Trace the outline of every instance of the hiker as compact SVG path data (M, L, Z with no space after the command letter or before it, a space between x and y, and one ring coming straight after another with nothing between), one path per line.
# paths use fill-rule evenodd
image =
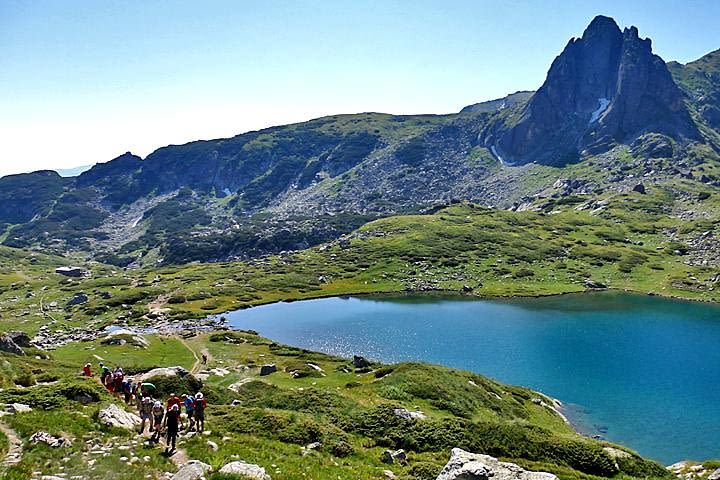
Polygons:
M191 395L183 394L182 397L185 408L185 412L188 420L188 425L187 432L191 431L195 423L195 415L194 411L195 407L195 398Z
M111 391L115 393L119 396L122 394L122 386L124 375L122 368L118 366L115 370L112 376L111 385Z
M87 377L91 377L93 376L90 363L86 363L82 370L82 375Z
M123 381L121 385L122 391L124 398L125 403L130 406L132 396L133 386L133 380L134 379L130 378Z
M110 374L110 369L102 363L100 363L99 366L101 371L101 375L100 379L103 386L106 386L107 382L107 378Z
M142 421L139 434L142 435L145 430L145 425L146 419L149 423L149 430L153 432L153 422L152 411L154 403L153 399L149 396L145 395L138 403L138 408L140 415Z
M159 442L161 435L163 420L165 418L165 414L162 402L158 401L155 401L152 407L152 412L154 428L154 432L151 438L154 441Z
M202 392L198 392L195 396L195 413L196 431L201 433L204 429L205 411L207 405L206 401Z
M178 431L180 413L180 409L177 404L173 404L166 415L166 429L167 427L166 436L166 452L176 451L176 442Z
M179 408L181 404L181 402L180 398L174 393L171 393L167 401L167 407L168 411L173 405L178 405Z
M205 365L207 364L208 357L206 353L203 352L202 355L202 364Z
M142 394L141 382L136 382L138 383L133 383L132 387L132 391L131 393L132 399L139 404L141 400L143 395Z

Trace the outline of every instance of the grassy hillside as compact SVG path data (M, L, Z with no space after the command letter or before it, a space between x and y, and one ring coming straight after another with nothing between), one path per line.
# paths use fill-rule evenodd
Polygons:
M468 204L455 204L430 215L397 216L368 223L343 239L313 249L245 262L186 265L149 270L125 270L96 263L87 264L92 277L72 279L53 274L54 267L71 261L3 247L3 267L0 271L0 314L6 329L18 328L33 334L43 325L52 321L52 332L68 332L120 322L132 324L152 323L158 315L173 319L201 318L211 314L270 302L345 294L441 290L484 296L531 296L583 291L598 283L612 288L709 301L718 301L718 208L720 201L715 192L696 187L697 181L681 185L647 188L647 193L628 192L592 199L578 195L543 199L540 212L515 212L490 209ZM68 307L67 302L78 292L86 293L88 302ZM688 203L697 204L692 215L686 215ZM697 200L704 191L708 197Z
M209 401L207 434L180 439L181 454L209 463L216 469L236 458L264 466L274 479L378 479L387 468L401 479L432 479L437 475L449 456L450 449L457 446L515 461L530 468L548 470L567 478L622 477L668 476L662 467L632 454L617 465L604 448L607 444L577 436L551 406L552 400L528 389L501 384L476 374L421 364L376 365L356 370L348 360L279 345L248 332L219 332L185 339L151 337L148 349L124 345L103 345L97 342L70 345L29 363L23 358L3 353L0 377L6 388L0 392L0 402L21 402L33 406L33 412L13 414L2 419L25 442L22 462L6 470L4 478L28 478L30 473L81 475L85 478L126 479L157 475L176 469L171 460L161 456L161 448L130 432L104 427L96 419L98 409L114 401L94 380L75 377L82 362L103 360L124 365L131 374L156 366L179 364L192 369L195 355L202 351L210 355L209 369L214 369L201 388L196 380L179 379L156 382L160 394L202 388ZM56 448L28 443L28 438L39 429L69 439L69 447ZM407 465L387 465L380 462L383 450L403 447L410 454ZM420 420L403 419L394 412L398 408L421 411L427 418ZM260 378L259 364L275 363L280 371ZM302 456L300 448L316 441L322 445ZM92 400L86 406L75 400L77 393L87 394ZM12 384L27 373L26 388L12 388ZM235 393L226 387L241 380L245 382ZM215 442L219 449L210 448L208 441Z

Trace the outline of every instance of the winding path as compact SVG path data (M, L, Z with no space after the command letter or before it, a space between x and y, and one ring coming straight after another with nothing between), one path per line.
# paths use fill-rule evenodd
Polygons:
M204 364L202 362L201 358L198 354L187 342L187 341L180 336L177 336L177 338L182 345L190 351L193 356L195 360L190 372L194 374L199 372L203 368ZM208 363L212 357L207 349L203 348L199 355L206 354Z
M17 434L13 429L3 422L0 422L0 431L7 437L9 446L8 451L1 462L2 467L9 467L17 464L22 460L23 445Z

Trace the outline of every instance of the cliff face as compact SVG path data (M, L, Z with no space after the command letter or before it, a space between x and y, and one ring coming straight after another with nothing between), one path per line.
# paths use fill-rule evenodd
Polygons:
M583 152L596 153L606 150L615 142L628 143L641 134L650 132L663 134L678 140L697 138L698 133L684 104L683 95L673 80L664 61L652 52L650 39L640 39L634 26L621 31L613 19L599 16L592 21L581 38L571 40L560 55L554 60L543 85L532 97L516 119L510 119L485 141L494 147L496 154L508 162L519 164L533 162L552 164L561 164L575 161Z

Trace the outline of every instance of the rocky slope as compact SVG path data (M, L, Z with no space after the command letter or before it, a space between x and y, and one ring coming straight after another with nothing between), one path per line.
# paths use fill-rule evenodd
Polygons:
M573 39L553 63L543 86L536 92L518 92L502 99L471 105L458 114L401 116L372 113L333 116L220 139L163 147L143 159L129 153L94 167L75 178L62 178L50 171L0 178L0 239L5 245L38 248L57 253L90 252L98 259L118 266L245 258L285 250L295 250L336 238L375 218L403 213L426 212L461 199L498 208L537 209L547 196L578 194L593 197L604 191L625 192L641 182L663 184L682 178L717 187L720 137L717 120L720 70L717 51L687 65L666 64L652 52L649 39L641 39L633 26L622 31L610 17L596 17L580 39Z

